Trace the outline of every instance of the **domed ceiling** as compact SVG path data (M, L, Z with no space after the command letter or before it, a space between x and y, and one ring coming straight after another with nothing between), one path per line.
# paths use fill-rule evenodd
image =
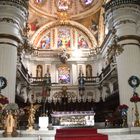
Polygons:
M57 13L60 12L64 12L64 11L68 13L70 17L70 19L74 20L78 20L86 17L90 15L92 15L97 12L100 8L102 4L102 0L30 0L30 6L32 10L33 11L40 16L48 19L56 19L58 18Z
M101 38L102 23L99 23L103 20L101 20L102 8L103 0L30 0L29 3L29 19L28 23L29 27L29 33L28 35L31 41L35 47L35 49L53 49L64 48L69 49L78 48L76 49L83 48L85 49L90 48L88 49L94 48L98 46L99 39L99 35ZM79 46L81 42L82 40L83 46Z

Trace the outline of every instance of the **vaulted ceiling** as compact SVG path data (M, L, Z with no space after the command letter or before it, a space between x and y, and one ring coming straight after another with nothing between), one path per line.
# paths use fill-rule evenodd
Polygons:
M97 47L100 41L98 40L101 39L97 36L103 36L101 35L103 31L101 25L102 24L101 21L104 22L101 19L103 0L30 0L29 3L29 18L28 23L29 27L29 31L28 35L31 41L36 48L39 48L39 45L42 40L42 39L44 35L45 37L48 32L48 30L51 30L51 32L55 32L55 28L61 27L68 28L66 27L72 28L80 34L82 34L86 39L87 37L87 43L88 43L90 47L88 48L93 48ZM95 34L95 28L97 28L98 32L97 30ZM54 34L50 36L52 37L56 36ZM58 40L54 40L54 42L56 41ZM51 45L55 45L54 43Z

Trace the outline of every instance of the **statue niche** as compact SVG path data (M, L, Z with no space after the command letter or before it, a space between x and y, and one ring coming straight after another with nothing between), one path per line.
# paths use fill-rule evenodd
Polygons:
M90 65L86 65L86 77L92 77L92 66Z
M37 65L36 72L36 77L42 77L43 75L43 69L42 65Z

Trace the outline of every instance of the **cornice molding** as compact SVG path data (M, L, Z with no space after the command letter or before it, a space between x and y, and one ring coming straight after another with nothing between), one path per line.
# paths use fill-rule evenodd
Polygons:
M0 18L0 22L3 22L15 24L19 27L20 27L19 23L15 20L13 18L3 17L4 18Z
M140 0L112 0L106 4L105 7L105 11L109 11L108 10L113 8L114 7L115 7L122 5L129 4L133 5L131 4L140 5Z
M15 7L21 10L22 12L23 13L28 16L28 2L24 2L27 0L0 0L0 6L7 7L5 6Z
M129 40L138 40L136 41L140 42L140 36L134 35L124 35L126 36L122 36L118 38L118 41Z
M13 35L7 34L0 34L0 39L3 38L5 38L13 40L17 42L17 43L21 43L21 40L17 37Z
M21 7L22 6L25 7L26 9L28 9L28 0L0 0L0 4L5 4L5 5L9 5L10 4L11 6L14 5L15 6L15 4L18 5ZM11 5L12 4L12 5Z
M127 24L128 23L135 24L137 23L133 20L128 19L124 19L122 20L121 20L117 22L116 21L116 25L114 22L114 25L115 27L122 24Z
M8 42L1 42L0 40L0 44L4 44L16 47L17 49L18 46L12 43Z
M128 4L126 5L122 5L111 8L107 11L105 13L105 17L107 18L106 21L109 17L109 19L113 17L111 16L116 16L115 10L116 12L117 10L118 16L131 15L138 15L139 17L140 13L140 6L138 5L134 5Z

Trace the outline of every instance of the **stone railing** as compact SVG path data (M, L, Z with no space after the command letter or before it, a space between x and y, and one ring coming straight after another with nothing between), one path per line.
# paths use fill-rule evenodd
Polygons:
M108 65L103 69L102 70L101 74L97 76L91 77L82 76L84 77L78 77L78 79L83 78L85 83L85 85L92 84L100 84L101 81L102 83L104 79L108 76L109 76L109 74L113 72L115 69L116 68L115 65L111 65L114 63L111 63ZM50 77L44 77L46 76L42 77L33 77L30 75L29 75L28 71L22 63L23 62L19 62L17 66L17 70L21 73L23 77L25 77L29 84L30 83L32 85L43 85L41 84L45 81L48 81ZM55 85L56 87L56 84L52 84ZM59 84L58 82L57 84Z
M111 73L114 73L112 72L116 70L116 65L112 63L111 63L108 65L103 69L102 68L102 72L99 76L99 82L103 82L106 78L110 76Z
M109 10L109 9L114 7L117 6L124 4L135 4L140 5L140 0L112 0L106 4L105 7L105 11Z
M28 72L28 69L26 69L22 62L18 62L17 66L17 70L20 74L19 77L22 76L29 84L30 82L30 76Z
M38 84L36 85L42 85L44 81L48 81L50 77L30 77L30 82L32 85L36 84L34 85Z
M116 68L116 66L112 63L111 63L108 65L103 69L102 70L101 74L97 76L91 77L82 76L77 78L80 80L80 78L84 80L84 85L82 86L90 84L99 84L105 80L105 78L107 78Z
M84 77L85 81L85 83L93 83L94 84L99 82L98 78L99 80L98 76L96 77Z

